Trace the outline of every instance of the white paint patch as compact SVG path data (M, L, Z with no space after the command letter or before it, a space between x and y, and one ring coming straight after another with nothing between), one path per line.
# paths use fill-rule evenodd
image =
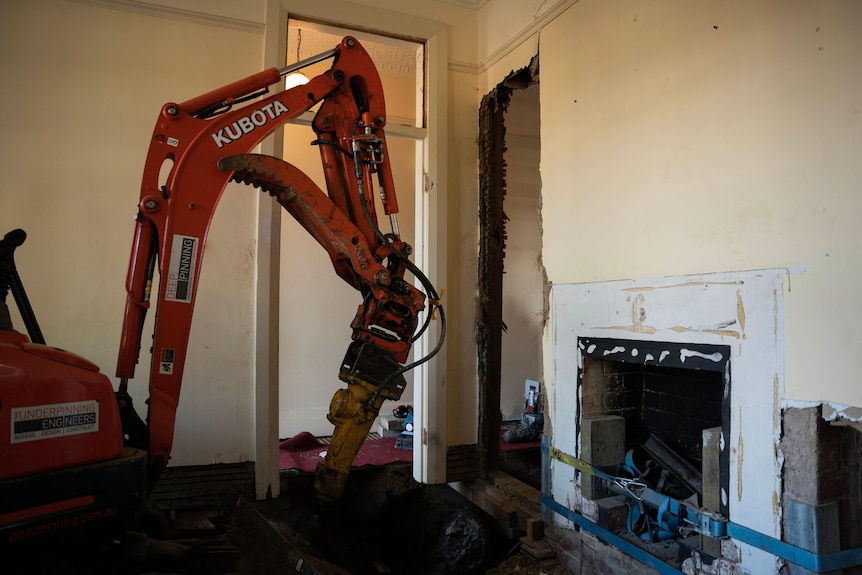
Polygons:
M856 423L862 423L862 407L855 407L833 402L796 400L784 398L781 402L781 410L792 408L802 409L822 406L822 416L825 421L846 421Z
M723 505L727 505L727 502L728 498L726 490L723 487L721 490L721 500Z
M665 350L661 352L659 359L659 363L660 363L665 360L667 356L670 355L670 352L666 350Z
M607 356L613 354L624 352L626 351L625 347L619 346L617 346L613 348L614 349L604 351L602 356Z
M587 352L590 354L592 354L595 350L597 346L595 345L597 344L592 344L587 348Z
M655 359L653 355L648 353L645 357L645 361L652 361Z
M687 358L692 357L698 357L710 360L717 363L721 361L723 358L722 354L718 352L711 354L706 354L685 348L680 350L680 360L683 364Z
M725 448L725 437L723 431L720 435L720 441L719 448L720 446L720 451L723 451Z
M838 421L840 420L858 423L862 422L862 408L843 405L829 402L823 404L822 416L825 421Z
M631 351L631 354L633 357L637 357L639 353L638 349L637 348L633 348Z

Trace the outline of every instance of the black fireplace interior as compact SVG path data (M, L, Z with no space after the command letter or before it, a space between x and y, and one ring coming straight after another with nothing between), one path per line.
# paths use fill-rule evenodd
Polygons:
M700 477L704 468L703 453L703 430L720 428L724 437L729 437L730 405L730 348L726 346L597 338L579 338L579 346L583 360L579 371L580 399L578 425L579 435L582 419L613 415L625 418L625 452L632 450L636 463L640 464L653 457L654 447L660 447L680 462L664 468L691 469ZM722 489L727 493L729 479L727 449L722 449L718 455L719 483L713 490ZM684 490L669 495L685 499L687 494ZM719 512L727 514L726 502L721 500Z

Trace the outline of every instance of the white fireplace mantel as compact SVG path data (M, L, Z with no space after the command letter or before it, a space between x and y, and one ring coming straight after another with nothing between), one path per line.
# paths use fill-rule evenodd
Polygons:
M782 459L779 447L781 428L781 407L784 391L783 283L788 270L771 269L713 274L556 285L551 289L551 313L544 341L548 420L545 430L555 448L571 454L580 453L577 434L578 378L582 357L577 338L613 338L641 341L723 345L730 347L731 392L729 437L722 437L722 448L729 451L729 490L721 496L727 500L730 520L773 537L781 537L781 481ZM551 493L554 500L580 512L584 502L574 479L574 469L560 462L551 460ZM778 566L775 556L737 541L744 568L753 573L776 573Z

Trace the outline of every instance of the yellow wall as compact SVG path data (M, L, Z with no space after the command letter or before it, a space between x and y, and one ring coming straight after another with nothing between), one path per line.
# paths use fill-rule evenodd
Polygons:
M862 386L859 382L862 337L858 325L862 304L857 296L862 176L859 166L862 132L858 116L862 105L862 77L858 72L862 40L854 29L862 14L862 5L856 2L740 1L711 4L679 2L579 2L541 32L542 179L543 183L544 258L550 281L562 283L768 268L786 268L785 325L787 398L862 406Z
M124 303L124 283L143 164L156 117L164 101L188 98L261 69L263 33L248 32L148 16L62 0L0 3L0 44L5 55L0 103L5 127L0 140L0 165L3 175L0 211L0 234L20 226L30 235L17 258L20 272L49 344L77 352L97 363L109 377L114 374ZM173 462L179 464L245 460L251 458L253 417L252 359L254 254L257 199L242 186L226 190L209 234L179 411ZM139 411L144 413L148 369L143 364L131 386ZM149 334L145 332L143 363L148 363Z

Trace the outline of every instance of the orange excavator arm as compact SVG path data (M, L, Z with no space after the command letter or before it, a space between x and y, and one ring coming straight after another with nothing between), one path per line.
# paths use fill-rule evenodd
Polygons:
M146 160L126 284L127 298L116 373L121 382L117 395L125 433L131 445L149 450L151 477L156 477L169 461L190 330L207 233L219 199L230 179L255 185L271 195L326 249L337 275L360 292L362 301L352 322L352 340L338 374L349 388L336 392L328 418L336 425L331 448L318 471L318 490L322 497L337 498L343 489L350 465L385 399L398 399L404 387L403 373L418 363L404 366L415 337L425 329L417 324L427 296L434 307L440 306L432 283L408 260L411 248L398 237L396 215L398 207L385 145L385 105L379 76L365 49L353 38L346 36L334 50L285 68L268 70L179 104L166 103L158 118ZM323 164L327 194L295 167L276 158L248 154L260 141L284 123L322 101L313 123ZM142 421L133 409L127 388L139 356L145 315L151 304L151 289L156 267L160 280L156 290L157 313L154 328L147 422ZM327 58L335 58L332 67L306 84L261 98L284 74ZM379 230L373 193L378 193L394 230L386 235ZM425 294L403 278L409 270L424 287ZM165 161L173 164L163 187L158 182Z

